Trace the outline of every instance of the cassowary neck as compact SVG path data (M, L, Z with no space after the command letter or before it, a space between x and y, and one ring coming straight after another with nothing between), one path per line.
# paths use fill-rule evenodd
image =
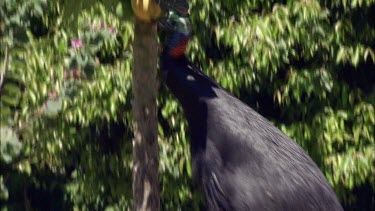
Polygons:
M214 89L220 88L219 86L204 74L190 62L187 58L183 56L178 58L174 58L164 54L161 58L161 69L163 70L166 80L166 84L169 89L180 102L186 112L188 109L190 114L192 112L196 115L197 112L201 112L205 109L205 105L210 98L215 98L216 96Z
M186 57L172 58L164 54L161 58L161 68L166 78L166 84L169 89L181 104L184 110L185 116L188 122L192 141L196 142L204 141L206 137L207 119L207 104L209 100L216 97L215 90L220 87L194 66ZM195 144L191 144L197 146L202 146L202 144Z

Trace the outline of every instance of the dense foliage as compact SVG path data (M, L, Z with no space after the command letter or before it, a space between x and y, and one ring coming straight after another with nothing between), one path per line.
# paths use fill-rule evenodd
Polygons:
M0 198L1 208L10 210L35 209L121 210L129 208L131 203L132 129L131 98L131 76L133 29L133 19L129 2L116 0L104 1L87 0L83 1L5 0L0 2L0 76L4 76L0 93L1 135ZM191 16L195 33L188 50L188 56L209 75L236 96L265 116L300 144L319 165L347 209L367 210L375 207L374 191L375 187L375 109L375 0L291 1L242 0L238 1L191 0ZM162 210L196 210L205 205L201 193L191 180L191 169L189 157L189 139L186 135L187 126L182 114L182 110L174 98L161 85L159 104L160 180Z

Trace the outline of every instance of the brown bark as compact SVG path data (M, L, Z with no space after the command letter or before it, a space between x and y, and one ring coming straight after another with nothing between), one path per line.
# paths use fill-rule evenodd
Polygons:
M133 77L133 91L134 95L133 104L134 128L133 153L133 197L134 199L133 210L159 210L160 203L158 173L159 154L157 138L157 106L156 102L157 92L157 60L158 56L156 34L156 24L142 22L137 20L135 26L135 37L133 49L134 51L134 63L132 75Z

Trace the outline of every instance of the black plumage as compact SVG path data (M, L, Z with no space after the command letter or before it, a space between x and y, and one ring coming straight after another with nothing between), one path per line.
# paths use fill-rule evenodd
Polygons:
M166 85L182 105L189 127L189 133L191 141L191 154L194 178L202 188L205 194L208 210L331 210L343 210L332 188L322 173L313 161L296 142L284 134L266 119L222 88L213 80L204 74L185 57L173 58L164 53L161 57L161 68L164 74Z

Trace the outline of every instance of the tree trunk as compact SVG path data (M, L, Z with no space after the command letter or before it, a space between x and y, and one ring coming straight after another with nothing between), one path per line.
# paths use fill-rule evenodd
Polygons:
M135 37L133 49L134 51L134 63L132 75L133 77L133 90L134 96L133 105L134 127L133 154L134 159L133 170L133 197L134 199L133 210L159 210L160 203L158 173L159 154L157 136L158 132L157 127L157 106L156 102L157 92L157 60L158 56L156 34L156 23L147 23L137 20L135 26Z

